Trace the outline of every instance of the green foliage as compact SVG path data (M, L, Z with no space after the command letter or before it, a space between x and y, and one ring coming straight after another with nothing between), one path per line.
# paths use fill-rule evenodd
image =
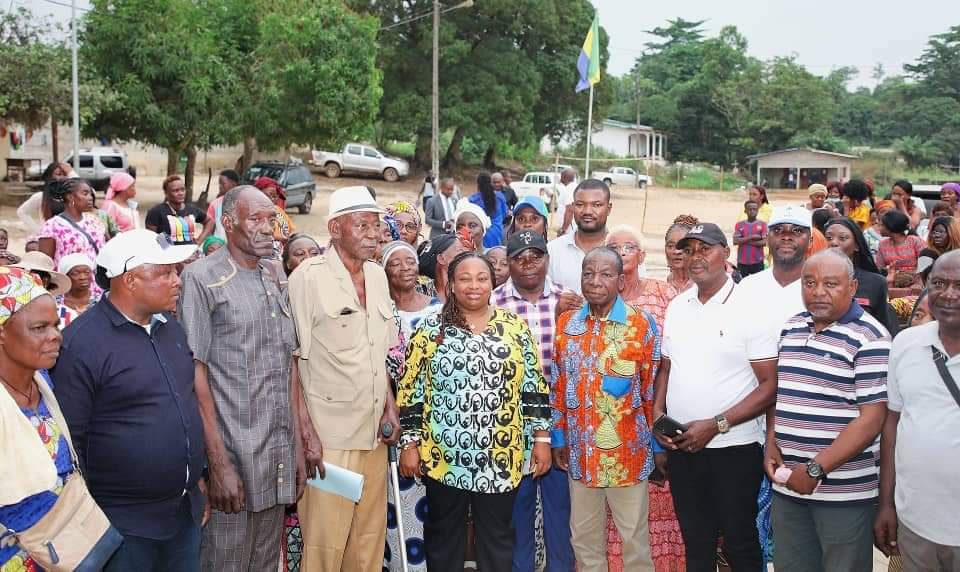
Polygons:
M862 88L850 93L848 85L858 72L854 67L838 67L823 77L812 74L792 57L779 57L763 63L748 55L746 40L735 27L724 27L716 37L704 37L700 22L675 19L649 32L658 38L649 44L631 72L611 82L615 100L609 110L613 118L631 123L638 120L670 135L672 158L730 165L742 162L747 155L789 147L809 147L844 152L851 144L895 147L912 166L952 163L960 152L956 134L960 128L960 26L954 26L946 33L935 35L914 65L905 66L914 81L898 77L886 77L881 65L874 70L873 78L880 82L874 90Z
M68 122L72 116L72 98L71 55L67 44L52 34L63 32L46 18L39 18L23 7L0 15L0 117L23 124L28 128L39 128L52 118L61 123ZM100 110L109 109L114 103L114 95L81 59L79 73L79 97L81 101L81 125L88 123Z
M555 138L584 128L587 93L573 94L576 81L576 59L595 10L588 0L485 0L470 7L446 12L440 18L440 131L466 134L452 139L465 159L472 144L485 150L506 141L523 146L533 144L546 134ZM432 2L425 0L351 0L347 3L358 11L377 16L384 27L379 36L381 48L379 63L383 73L384 98L380 102L379 118L384 138L417 141L416 159L421 165L429 162L429 137L431 129ZM595 92L595 115L603 117L605 102L613 96L606 78L607 37L601 28L601 81ZM419 15L429 15L422 19L411 19Z

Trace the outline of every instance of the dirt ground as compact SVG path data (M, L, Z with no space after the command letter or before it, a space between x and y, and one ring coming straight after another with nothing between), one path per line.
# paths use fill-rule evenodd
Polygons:
M614 207L608 223L611 227L618 224L629 224L642 231L647 251L647 266L651 276L662 277L666 274L663 247L663 238L666 228L678 214L692 214L704 221L716 222L730 234L745 199L744 193L736 191L727 192L682 190L653 187L646 190L613 187ZM399 199L414 200L420 187L419 179L408 179L394 183L373 179L347 178L329 179L322 175L316 175L317 190L311 214L305 215L296 214L295 208L288 211L299 231L308 233L321 240L327 239L326 218L329 194L337 188L353 185L369 185L376 189L379 204L385 204ZM10 250L15 253L22 253L26 230L17 217L15 207L3 206L0 210L0 227L6 228L10 235ZM138 178L137 185L141 216L151 207L162 201L161 176L143 176ZM801 202L807 198L797 193L771 193L770 198L774 204ZM461 189L465 196L476 192L475 184L470 181L461 183ZM206 176L195 178L195 194L199 194L206 182ZM104 200L98 194L98 202Z

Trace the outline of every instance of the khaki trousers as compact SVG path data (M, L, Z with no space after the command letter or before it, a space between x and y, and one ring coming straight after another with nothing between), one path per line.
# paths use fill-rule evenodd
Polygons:
M593 488L585 486L579 481L570 479L572 545L581 572L607 571L606 544L606 506L610 507L614 521L623 540L623 570L633 572L654 572L650 548L648 522L649 491L647 482L627 487Z
M387 446L379 445L373 451L351 451L325 449L323 453L324 462L348 469L364 476L363 492L359 503L308 486L298 506L303 542L301 569L305 572L381 572L383 563L386 527L387 483Z

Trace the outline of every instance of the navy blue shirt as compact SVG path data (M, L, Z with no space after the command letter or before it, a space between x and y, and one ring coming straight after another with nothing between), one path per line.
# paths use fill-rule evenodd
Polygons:
M60 356L51 374L55 383L55 394L65 417L91 494L121 534L159 540L172 538L182 520L181 510L190 510L195 522L200 523L204 500L197 484L205 465L203 431L194 384L194 362L183 328L170 316L154 316L149 335L144 327L130 321L105 297L66 327Z

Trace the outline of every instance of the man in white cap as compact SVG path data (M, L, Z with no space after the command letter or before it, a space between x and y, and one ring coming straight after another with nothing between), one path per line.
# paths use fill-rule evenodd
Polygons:
M194 365L183 328L173 317L181 285L175 266L195 253L196 245L173 246L150 230L140 229L120 234L101 249L96 262L98 283L109 293L75 320L64 333L62 350L52 374L58 398L69 428L90 493L125 539L105 568L108 572L136 570L199 571L201 530L205 506L202 477L206 460L198 401L194 388Z
M290 276L289 293L300 345L298 362L307 412L302 412L308 475L312 473L319 453L310 442L316 434L323 443L322 460L364 475L363 493L358 503L308 486L298 506L303 538L302 569L313 572L379 571L382 566L386 528L387 446L399 437L399 417L385 367L387 350L397 344L398 333L384 269L371 260L379 242L381 209L364 186L340 188L330 196L327 227L332 241L326 255L305 260ZM387 438L380 431L387 423L391 426Z
M296 502L304 478L296 408L299 384L292 358L297 345L289 305L282 293L273 254L274 204L254 186L236 186L224 196L221 219L227 239L226 247L187 266L183 273L183 289L178 312L194 355L196 387L203 424L209 474L209 497L213 512L202 536L201 567L206 571L242 571L275 569L279 558L285 506Z
M766 328L779 339L781 329L788 319L805 310L801 295L800 276L811 239L812 214L808 209L799 205L788 205L775 208L769 221L767 242L772 260L772 266L764 271L746 277L736 286L733 299L743 301L745 312L750 311L749 319L745 314L743 319L762 328Z

